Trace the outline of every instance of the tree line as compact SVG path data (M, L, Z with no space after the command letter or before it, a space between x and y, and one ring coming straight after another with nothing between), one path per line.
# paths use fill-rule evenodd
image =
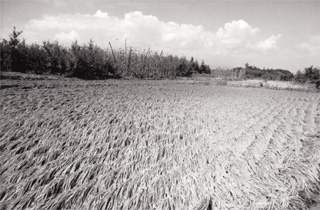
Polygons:
M320 68L314 67L313 66L307 67L302 71L300 70L295 74L287 70L281 69L274 69L264 68L262 69L255 66L252 66L246 63L244 68L242 67L238 67L231 69L220 69L222 68L212 70L212 74L217 77L221 77L228 80L234 80L255 79L272 80L289 81L293 81L299 83L308 83L315 84L317 88L320 88Z
M100 79L125 77L152 78L158 79L163 78L187 77L192 75L192 73L211 73L211 68L202 61L200 65L193 57L189 60L185 57L181 57L170 55L164 55L163 52L154 52L149 49L142 52L129 48L121 49L113 49L111 43L109 42L110 49L103 49L98 46L91 39L87 44L79 45L76 40L69 48L59 44L56 40L55 42L45 41L40 45L36 43L28 45L23 38L22 42L19 37L23 31L17 31L14 26L13 32L9 36L9 40L3 39L0 43L1 56L0 57L1 70L26 73L45 74L57 74L72 77L77 77L83 79Z

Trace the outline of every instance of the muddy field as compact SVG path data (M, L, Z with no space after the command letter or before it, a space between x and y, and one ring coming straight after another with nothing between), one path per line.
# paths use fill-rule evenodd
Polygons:
M320 196L320 93L313 93L218 86L207 82L191 81L118 81L114 80L95 82L73 81L20 81L2 80L1 98L0 139L0 209L172 209L232 209L236 210L259 209L309 209Z

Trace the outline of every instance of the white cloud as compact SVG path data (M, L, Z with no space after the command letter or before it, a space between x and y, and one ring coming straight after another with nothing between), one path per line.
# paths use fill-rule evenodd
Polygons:
M44 16L43 18L31 20L26 24L25 29L26 40L32 42L40 42L44 40L57 40L64 44L69 44L76 39L81 43L85 43L92 39L100 46L104 47L108 47L109 40L115 48L123 47L127 38L127 44L139 49L144 49L150 47L154 50L163 50L167 53L190 56L195 52L200 52L212 55L227 55L236 52L254 49L264 51L276 48L277 42L281 35L272 36L265 40L258 42L252 41L257 39L260 29L249 25L245 20L234 20L226 24L215 32L211 31L206 31L202 25L197 26L189 24L179 24L172 21L168 22L163 22L156 17L151 15L145 15L138 11L128 13L122 18L110 16L107 12L98 11L94 15L89 14L83 15L82 14L55 16Z
M283 35L279 34L277 35L273 35L265 40L258 42L254 47L259 50L263 50L263 51L275 49L277 48L277 40Z
M255 35L259 32L259 28L252 28L248 23L243 20L237 20L239 21L234 21L225 24L224 28L219 28L217 32L216 33L217 38L218 38L229 48L233 48L243 46L245 45L248 39Z
M313 36L308 40L301 43L296 47L301 50L302 50L312 56L317 56L319 59L320 55L320 36Z
M55 35L55 40L57 40L62 43L66 43L67 44L78 39L79 37L79 33L74 30L72 30L68 33L62 32Z
M95 15L94 13L94 17L97 17L104 18L108 16L108 13L107 12L103 12L100 10L99 9L96 13ZM90 15L89 16L90 18Z

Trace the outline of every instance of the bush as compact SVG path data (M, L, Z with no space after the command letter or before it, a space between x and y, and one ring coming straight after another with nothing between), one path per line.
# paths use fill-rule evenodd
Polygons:
M294 78L296 82L303 83L308 83L315 84L316 88L319 89L320 89L320 68L316 68L316 67L311 66L304 69L304 73L303 74L300 70L296 73L295 78Z
M52 43L51 43L49 41L43 42L43 44L42 48L45 52L45 59L47 70L45 70L51 74L59 74L61 75L66 73L67 69L67 62L66 58L67 56L66 54L68 53L66 49L60 45L59 44L57 41Z
M1 54L0 55L0 59L1 71L9 71L11 68L11 51L8 42L5 40L3 40L0 44L0 50Z
M76 43L78 42L73 43L71 47L70 54L68 57L68 71L72 77L73 76L84 79L103 79L115 74L115 68L112 64L111 58L108 58L106 53L102 49L95 45L94 45L92 39L88 44L81 47Z
M47 71L47 63L46 59L47 59L46 53L42 47L40 45L36 44L32 44L28 49L28 56L27 60L28 64L28 70L37 74L41 74Z
M306 80L312 82L310 83L315 83L319 82L320 78L320 68L314 68L313 66L309 66L311 67L305 68L305 76Z

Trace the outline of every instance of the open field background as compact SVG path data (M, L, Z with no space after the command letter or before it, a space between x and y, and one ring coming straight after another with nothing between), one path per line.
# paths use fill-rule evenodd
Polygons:
M316 89L316 88L309 84L300 84L290 81L273 81L255 80L254 79L252 80L232 81L228 81L227 84L231 86L240 87L256 87L260 88L261 87L265 88L283 90L283 89L288 90L309 91L315 91L313 92L320 91Z
M309 209L313 202L319 202L320 184L320 95L316 93L259 89L248 89L225 86L217 86L207 81L177 80L148 81L136 80L81 81L53 80L26 81L2 80L1 98L0 139L0 209L211 209Z

